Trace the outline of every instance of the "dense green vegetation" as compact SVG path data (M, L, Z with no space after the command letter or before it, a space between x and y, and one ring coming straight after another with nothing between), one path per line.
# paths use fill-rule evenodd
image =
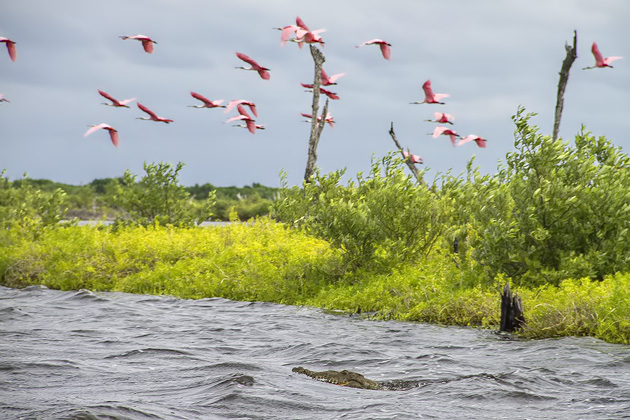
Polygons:
M515 149L493 175L481 175L471 161L464 175L441 175L430 185L405 174L403 161L391 154L373 163L370 171L342 184L343 172L317 173L302 188L284 185L273 202L272 215L238 223L239 215L232 208L230 225L201 228L193 226L210 212L215 199L206 186L195 186L194 196L207 194L203 200L191 200L191 193L178 185L177 174L181 166L147 164L141 181L129 173L111 190L126 218L113 226L80 227L59 225L64 211L62 190L42 191L30 182L14 186L4 179L0 193L0 259L1 284L17 287L35 283L62 289L120 290L128 292L168 294L185 298L220 296L233 299L258 300L307 305L369 314L375 317L496 328L499 322L499 294L507 280L523 299L527 324L521 334L534 338L584 334L619 343L630 343L630 182L628 157L607 140L583 131L571 143L541 135L521 108L515 117Z

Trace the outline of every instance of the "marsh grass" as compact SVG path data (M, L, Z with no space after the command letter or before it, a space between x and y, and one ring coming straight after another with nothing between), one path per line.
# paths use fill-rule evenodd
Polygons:
M296 303L315 293L324 282L334 278L339 262L338 253L330 249L327 243L287 229L265 218L248 224L236 223L221 227L195 228L178 228L157 226L120 228L114 231L106 227L73 227L44 231L36 242L13 238L12 244L0 254L3 281L5 285L18 287L30 284L41 284L51 288L64 290L79 289L118 291L137 293L166 294L184 298L222 297L240 300L276 301L283 303Z

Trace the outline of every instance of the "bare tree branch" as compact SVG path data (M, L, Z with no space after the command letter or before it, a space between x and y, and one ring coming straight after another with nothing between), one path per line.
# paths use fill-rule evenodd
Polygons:
M555 108L555 114L553 130L553 140L557 139L564 102L564 95L569 76L570 69L577 56L577 31L574 31L573 46L570 46L565 43L566 56L562 64L558 86L556 107Z
M306 169L305 171L304 180L308 183L314 172L317 158L317 148L324 124L326 114L318 121L319 104L321 80L321 71L325 58L319 49L310 44L310 49L315 65L315 70L313 88L313 97L311 117L311 132L309 140L309 145ZM328 104L327 99L323 112L327 114Z
M405 162L418 181L424 183L423 179L415 165L411 160L404 155L404 150L398 141L395 134L393 122L392 121L391 126L389 133L392 139L397 147L401 153Z

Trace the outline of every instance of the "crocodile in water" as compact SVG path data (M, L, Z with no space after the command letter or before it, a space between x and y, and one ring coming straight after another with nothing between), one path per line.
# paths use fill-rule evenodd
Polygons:
M375 390L405 390L418 386L418 381L388 381L384 382L371 380L358 373L346 370L338 371L331 370L325 371L313 371L300 367L296 367L291 370L294 372L303 374L315 379L337 385L355 388Z

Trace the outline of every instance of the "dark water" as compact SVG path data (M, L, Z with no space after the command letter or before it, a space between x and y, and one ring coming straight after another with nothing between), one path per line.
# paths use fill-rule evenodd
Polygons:
M264 303L247 303L216 299L194 301L119 293L63 292L34 287L21 290L0 288L0 419L194 419L237 418L248 419L503 419L605 419L630 418L630 348L587 338L532 341L508 341L490 331L395 322L380 322L327 314L317 310ZM312 370L352 370L378 381L403 379L419 386L406 391L380 391L360 390L328 384L291 372L293 366L303 366Z

